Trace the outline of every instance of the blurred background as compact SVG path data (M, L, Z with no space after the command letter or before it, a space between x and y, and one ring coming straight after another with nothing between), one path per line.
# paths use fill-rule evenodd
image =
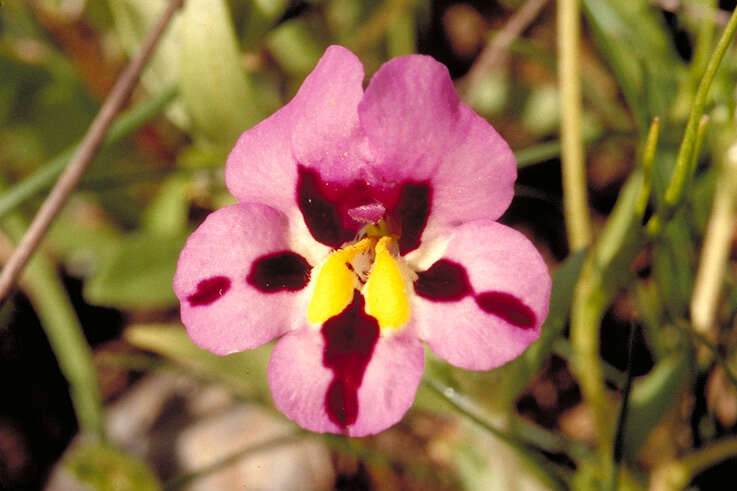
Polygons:
M729 46L705 98L697 92L736 2L730 0L582 0L573 13L582 25L575 52L562 53L556 19L576 2L536 0L189 0L165 35L124 112L117 117L98 156L51 229L15 291L0 306L0 487L4 489L471 489L715 489L737 476L737 262L734 213L737 184L735 113L736 52ZM538 247L554 275L554 294L543 337L520 359L491 373L462 372L428 355L428 367L413 408L398 425L375 437L356 439L303 433L273 408L265 374L270 347L220 358L195 348L182 328L171 284L178 255L188 234L214 209L235 202L223 185L224 160L239 134L287 102L330 43L347 46L363 60L368 77L391 57L412 53L429 54L448 67L463 100L493 124L514 150L520 167L515 200L501 221L523 231ZM121 72L165 7L165 0L0 0L0 262L5 262ZM585 154L584 198L594 241L569 248L561 180L561 119L572 112ZM566 75L557 73L564 55L579 62L581 111L560 98ZM679 158L686 158L685 186L675 202L666 197ZM657 151L645 152L652 118L659 117ZM685 140L687 120L706 115Z

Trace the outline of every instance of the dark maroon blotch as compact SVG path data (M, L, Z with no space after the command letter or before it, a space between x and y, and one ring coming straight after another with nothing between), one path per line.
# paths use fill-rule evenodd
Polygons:
M472 292L465 268L459 264L449 260L441 259L433 264L428 270L418 273L418 277L414 284L415 292L419 295L430 300L444 302L460 300Z
M399 229L391 231L399 235L398 241L400 254L405 254L419 247L422 233L427 223L431 206L431 186L424 182L405 182L401 186L373 184L361 179L357 179L347 184L340 185L324 181L316 171L300 165L298 169L298 178L296 190L296 201L309 231L317 241L334 248L338 248L346 242L353 240L358 232L366 223L359 215L356 219L355 210L363 206L381 206L386 210L385 217Z
M316 171L300 166L298 170L297 197L297 202L309 231L317 241L329 246L337 248L345 242L353 239L355 231L344 227L344 219L338 206L336 200L331 200L328 194L328 185L322 182Z
M364 310L365 300L356 289L352 302L339 314L327 320L321 330L325 343L323 354L323 365L333 371L333 379L326 393L325 400L326 411L330 420L337 425L345 427L354 423L358 415L357 392L362 382L365 370L372 355L379 336L379 326L376 319L366 314Z
M187 300L192 307L208 305L223 296L229 289L231 285L231 280L224 276L216 276L207 279L201 280L197 285L196 291L187 297Z
M358 403L357 390L353 389L344 381L336 377L332 381L327 390L325 402L327 412L331 421L337 425L344 427L355 422L358 412Z
M305 287L309 283L311 267L308 262L300 255L290 251L282 251L263 256L255 260L246 279L248 283L266 293L281 291L296 291Z
M534 328L536 321L536 315L530 308L513 295L507 293L494 291L489 291L477 295L475 299L480 308L486 312L497 316L510 323L522 329L529 329Z
M429 185L425 183L406 183L401 189L399 199L394 212L394 216L399 223L401 228L401 233L398 242L400 255L403 255L419 247L422 233L426 225L430 213L431 201L431 189Z

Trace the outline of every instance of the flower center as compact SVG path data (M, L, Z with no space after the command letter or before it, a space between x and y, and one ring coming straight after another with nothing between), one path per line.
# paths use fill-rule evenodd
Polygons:
M410 312L407 288L398 254L398 244L395 236L387 235L387 227L381 223L366 227L366 237L355 243L332 252L320 269L315 280L315 287L307 311L307 319L314 324L321 324L341 313L352 301L355 289L365 297L365 312L377 320L381 329L398 329L409 320Z

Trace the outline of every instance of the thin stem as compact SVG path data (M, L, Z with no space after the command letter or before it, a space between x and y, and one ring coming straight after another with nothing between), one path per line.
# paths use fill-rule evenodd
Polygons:
M649 129L642 160L643 164L643 182L641 190L635 210L635 212L640 218L644 215L649 201L652 179L652 171L658 140L660 128L660 119L656 116L652 121Z
M649 489L656 491L672 491L684 489L695 475L716 464L731 457L737 456L737 438L726 438L716 443L709 445L679 459L662 465L653 471Z
M580 17L578 0L559 0L558 5L558 22L557 26L559 58L558 75L561 105L562 175L563 179L564 211L569 248L572 252L587 246L591 241L592 233L588 206L584 148L581 127L581 99L579 57Z
M504 63L510 47L513 43L537 17L548 0L527 0L505 24L503 28L489 41L476 60L465 77L457 82L457 85L462 92L467 91L482 81L486 75Z
M697 139L697 130L706 105L708 93L717 70L737 28L737 7L733 12L727 25L708 64L702 79L698 87L683 139L676 158L675 166L670 183L665 194L665 209L661 212L667 220L672 210L681 199L686 183L690 180L693 170L690 165L693 157Z
M0 218L21 204L49 186L53 181L64 169L78 147L77 143L75 145L67 149L47 163L38 171L11 187L0 196ZM118 116L111 125L102 145L103 150L125 138L143 125L156 115L170 102L177 96L177 88L172 86L140 103Z
M633 355L635 327L631 322L628 338L627 379L623 391L619 414L617 420L612 456L612 461L613 471L609 478L609 489L616 491L618 488L619 475L618 468L622 461L624 454L625 430L628 414L633 378Z
M13 253L0 274L0 300L6 298L25 265L41 241L55 217L60 211L64 204L91 163L94 156L101 146L106 133L113 119L130 96L142 71L174 14L185 0L171 0L166 10L162 15L159 21L146 38L139 52L122 73L79 146L79 148L40 209L23 238Z
M703 115L700 119L696 132L694 147L692 156L689 163L690 172L692 175L695 169L704 139L709 120L708 115ZM663 224L661 215L656 214L646 223L646 232L651 237L656 237L660 231Z
M82 435L95 437L100 440L104 439L104 423L101 394L91 351L82 332L82 328L65 289L58 276L54 264L43 254L39 254L29 263L27 271L22 280L21 286L32 304L39 318L63 374L70 386L70 394ZM22 220L17 216L3 218L3 227L15 241L21 238L26 228Z
M551 488L561 489L561 485L559 481L551 475L544 464L540 462L536 455L533 455L528 448L512 436L496 427L479 415L479 411L472 402L468 400L462 395L457 393L452 387L446 386L440 382L425 376L423 380L424 385L446 401L460 413L472 421L476 424L508 445L527 463L532 471Z

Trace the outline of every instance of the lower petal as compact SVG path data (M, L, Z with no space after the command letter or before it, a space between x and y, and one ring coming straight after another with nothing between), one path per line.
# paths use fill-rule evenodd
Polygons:
M381 336L376 343L358 390L352 393L350 388L336 378L332 370L324 365L325 341L321 333L314 329L307 327L288 333L277 344L273 351L269 365L269 382L276 407L289 418L310 431L343 434L356 437L379 433L398 422L412 405L424 366L424 351L418 339L403 335ZM346 411L357 411L355 421L345 428L333 422L328 412L328 404L344 407Z
M443 256L426 275L421 272L415 286L413 312L418 330L433 351L451 364L465 369L486 370L497 367L520 355L540 334L540 328L548 312L551 282L547 266L531 242L521 233L495 222L477 221L458 227L447 245ZM433 294L436 285L442 286ZM457 294L447 295L449 291Z
M174 281L174 290L181 302L181 318L192 340L201 347L218 354L227 354L259 346L295 327L301 320L299 313L305 310L299 306L306 303L304 289L309 278L310 266L302 256L288 250L289 229L285 216L272 208L257 204L239 204L223 208L211 214L190 237L180 255Z
M362 385L358 392L359 413L356 423L348 429L350 436L363 436L378 433L400 421L413 403L424 370L424 350L419 340L412 335L398 334L380 337L371 362L367 368Z

